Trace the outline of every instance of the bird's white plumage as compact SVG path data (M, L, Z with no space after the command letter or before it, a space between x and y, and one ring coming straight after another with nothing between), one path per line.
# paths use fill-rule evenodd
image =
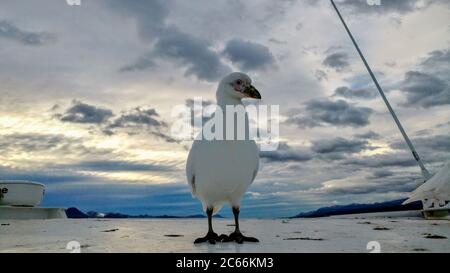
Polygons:
M189 153L186 166L186 173L188 182L191 187L192 194L200 200L205 210L208 207L212 207L214 212L218 212L224 203L228 203L232 206L239 206L241 199L250 185L253 181L257 173L259 165L259 153L258 148L254 140L203 140L194 140ZM218 106L225 110L226 105L242 105L241 96L229 88L229 82L234 80L240 77L251 83L250 77L242 73L233 73L224 78L219 85L216 94ZM246 128L248 128L248 116L245 117Z
M431 201L435 203L442 203L446 201L450 201L450 162L447 162L445 166L442 169L426 182L419 187L410 194L409 197L403 204L405 204L420 200L427 200Z

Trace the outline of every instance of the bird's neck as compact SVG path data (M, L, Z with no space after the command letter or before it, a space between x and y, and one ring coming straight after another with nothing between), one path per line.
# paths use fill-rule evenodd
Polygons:
M223 115L222 114L223 122L223 139L227 139L227 132L230 128L227 127L231 125L234 127L231 132L233 132L234 138L232 139L238 139L238 135L238 131L244 129L245 138L239 138L241 140L246 139L246 140L250 139L249 134L249 122L247 113L245 111L245 107L240 98L231 97L224 94L218 93L216 97L217 97L217 105L221 108ZM243 115L235 113L234 110L239 111L239 106L243 107L244 111ZM232 111L231 114L226 112ZM232 124L228 124L231 120ZM240 127L243 123L244 127Z
M221 107L224 111L226 107L228 105L236 106L237 105L243 105L241 99L225 95L221 93L218 93L216 97L217 97L217 105Z

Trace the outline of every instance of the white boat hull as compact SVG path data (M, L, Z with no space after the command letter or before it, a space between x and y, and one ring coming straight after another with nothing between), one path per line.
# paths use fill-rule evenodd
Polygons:
M34 207L40 204L43 198L45 191L45 185L36 182L24 181L0 180L0 206L15 206L30 207Z

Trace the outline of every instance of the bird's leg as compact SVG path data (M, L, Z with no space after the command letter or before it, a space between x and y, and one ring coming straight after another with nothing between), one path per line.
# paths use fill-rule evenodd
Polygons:
M242 244L244 242L259 242L258 238L244 236L241 232L239 228L239 214L240 210L239 207L234 207L232 208L233 212L235 221L235 231L228 236L224 241L234 241L240 244Z
M210 244L214 244L218 241L220 241L222 240L222 236L219 237L213 230L212 225L212 220L213 208L208 207L206 210L206 211L208 218L208 232L205 237L201 237L196 239L194 242L194 244L206 242L209 242Z

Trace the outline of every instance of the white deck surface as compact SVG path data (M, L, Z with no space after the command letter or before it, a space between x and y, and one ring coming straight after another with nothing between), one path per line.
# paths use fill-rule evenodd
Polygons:
M379 241L382 252L450 252L450 239L438 239L424 238L429 235L437 235L450 238L450 221L428 221L418 218L368 218L358 215L359 220L354 217L281 220L242 220L241 228L245 234L257 237L262 242L239 245L235 243L226 243L194 245L193 241L196 237L203 236L206 229L206 219L172 219L168 220L152 219L147 220L129 219L112 220L100 219L19 220L0 220L0 252L69 252L66 248L67 243L74 240L80 243L82 252L368 252L366 248L368 241ZM219 233L230 233L233 229L231 219L214 219L214 230ZM182 235L178 237L168 237L164 235Z

